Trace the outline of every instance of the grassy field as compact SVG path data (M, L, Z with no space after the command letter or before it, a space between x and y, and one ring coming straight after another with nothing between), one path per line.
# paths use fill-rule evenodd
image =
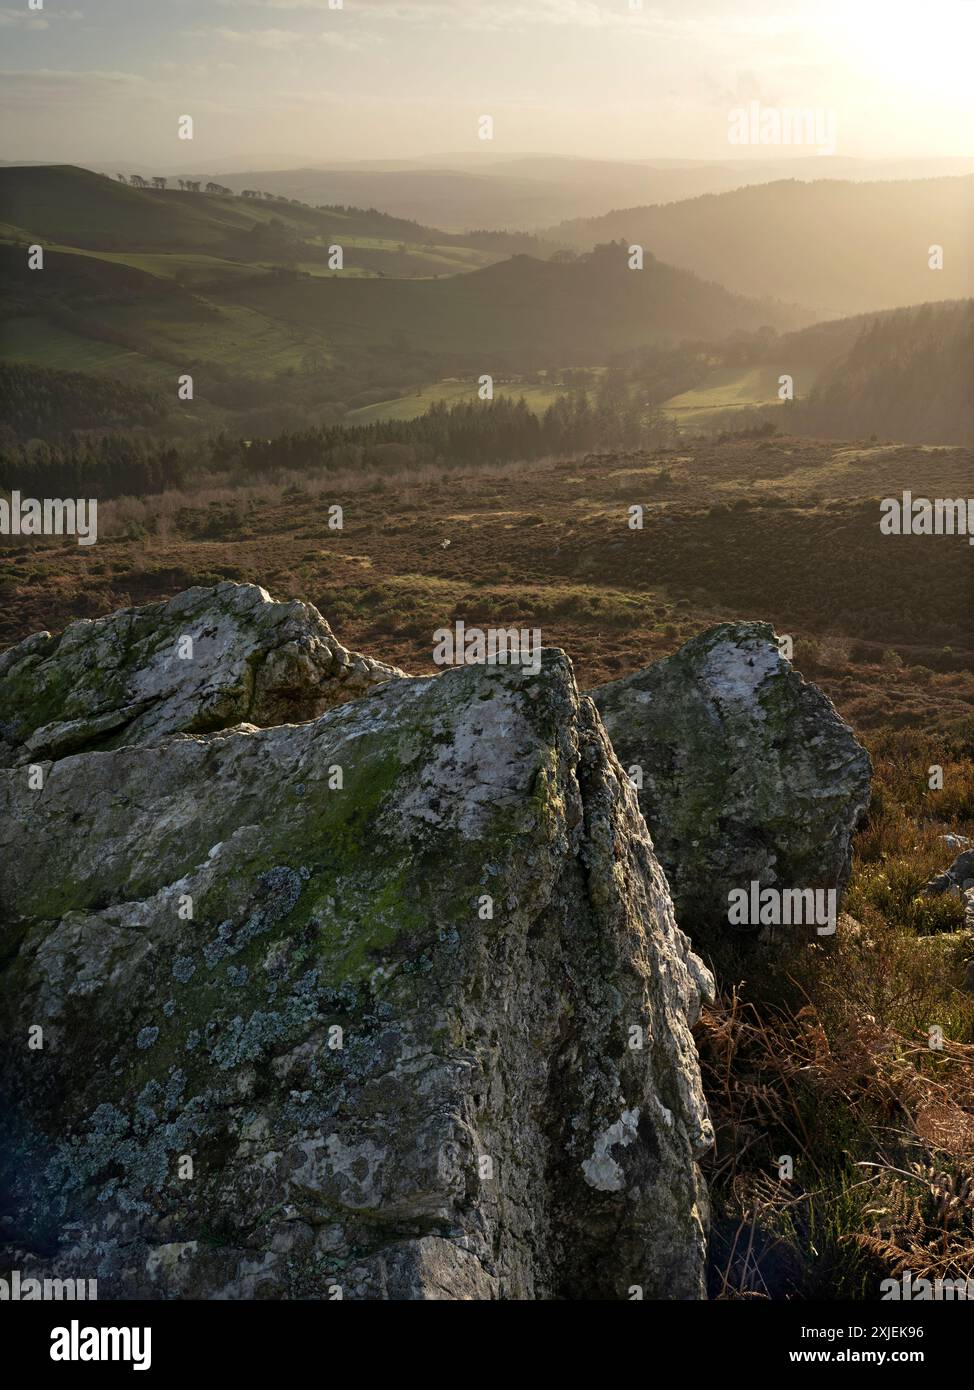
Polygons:
M177 280L191 286L198 284L202 285L224 280L231 282L236 279L252 277L256 270L266 267L233 261L218 256L194 253L80 252L75 248L55 247L51 249L71 251L116 264L131 266L163 279Z
M141 354L82 336L42 318L25 316L6 319L0 328L0 348L6 361L32 364L64 370L121 374L135 379L147 369L151 374L152 366Z
M684 429L702 429L727 412L757 407L782 405L778 395L781 369L775 366L760 365L746 368L725 367L715 368L699 386L668 399L662 407L665 413ZM804 364L793 367L792 372L796 396L804 396L813 385L819 369Z
M433 403L442 402L451 405L464 401L473 402L479 398L479 387L475 381L469 380L446 379L424 387L412 394L349 411L348 424L360 424L378 421L414 419L425 413ZM494 397L506 396L515 399L523 397L532 411L540 415L568 388L494 381Z

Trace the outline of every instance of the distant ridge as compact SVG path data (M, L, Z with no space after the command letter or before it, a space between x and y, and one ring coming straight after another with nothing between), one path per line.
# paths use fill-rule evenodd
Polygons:
M974 176L862 183L835 180L812 182L786 180L660 206L631 207L596 218L565 222L544 231L545 238L576 250L619 237L642 244L662 260L714 280L743 295L765 294L809 306L822 316L836 317L940 299L964 298L974 293ZM928 248L935 244L944 247L944 269L930 270Z

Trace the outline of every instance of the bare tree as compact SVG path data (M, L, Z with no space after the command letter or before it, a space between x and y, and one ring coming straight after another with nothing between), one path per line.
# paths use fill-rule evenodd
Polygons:
M130 181L132 185L138 188L145 188L148 186L144 177L138 174L132 174Z
M167 186L167 181L166 177L160 176L153 176L152 183L154 188L160 190L165 190Z
M126 176L122 173L118 173L116 176L119 181L124 184L128 183Z

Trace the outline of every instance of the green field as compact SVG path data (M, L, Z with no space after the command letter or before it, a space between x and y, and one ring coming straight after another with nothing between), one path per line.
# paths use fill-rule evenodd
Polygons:
M663 405L663 411L681 426L703 427L711 422L714 416L730 411L781 404L778 396L779 378L787 369L764 364L745 368L733 367L715 367L700 385L670 398ZM805 396L814 382L817 370L803 365L791 367L796 397Z
M16 363L30 364L66 371L102 371L136 378L147 365L146 359L136 352L81 336L39 317L24 316L6 319L0 329L0 349L5 360Z
M188 285L240 278L252 277L256 270L265 268L216 256L196 253L137 253L79 251L69 247L51 247L61 250L89 256L112 263L131 266L163 279L177 279Z
M430 385L414 393L350 411L347 418L349 424L362 424L393 420L410 420L423 415L433 403L442 402L450 406L464 401L473 402L479 399L477 383L471 380L447 379ZM494 398L505 396L517 399L523 397L532 411L540 415L561 395L565 394L567 388L513 383L495 383Z

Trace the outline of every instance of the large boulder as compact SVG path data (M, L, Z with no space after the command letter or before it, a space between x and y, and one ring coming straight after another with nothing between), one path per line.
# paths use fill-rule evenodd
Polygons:
M176 733L210 731L245 721L262 726L304 720L403 672L344 649L316 608L301 602L278 603L257 585L226 582L213 587L188 589L167 602L123 610L101 619L75 621L58 637L42 631L0 655L0 766L60 756L70 752L153 740Z
M757 881L762 887L842 889L849 878L852 833L870 803L871 758L822 692L802 679L782 654L772 628L763 622L721 623L690 641L669 658L591 692L620 761L642 784L638 796L658 857L666 872L681 926L693 933L727 927L728 893Z
M566 657L546 651L538 676L517 668L455 668L435 679L396 680L303 724L164 736L158 719L128 719L124 747L43 760L0 771L0 1030L0 1184L8 1194L0 1227L0 1260L26 1277L97 1278L99 1297L570 1298L703 1297L707 1202L696 1160L712 1139L690 1027L713 982L681 933L642 817L591 701L579 695ZM86 672L85 639L126 674L122 699L160 684L116 651L112 623L88 625L71 636L72 670ZM166 648L185 629L198 632L199 596L167 604ZM171 672L153 709L168 708L170 730L195 722Z

